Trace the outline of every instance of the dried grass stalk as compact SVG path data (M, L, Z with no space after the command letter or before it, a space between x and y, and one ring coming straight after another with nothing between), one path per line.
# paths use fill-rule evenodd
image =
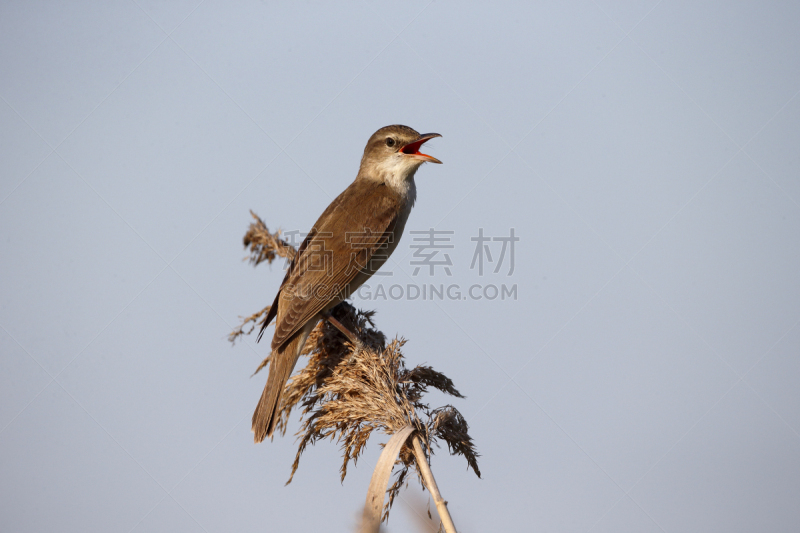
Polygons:
M248 335L253 332L255 328L261 326L271 306L268 306L263 309L247 317L239 317L243 318L243 322L228 335L228 339L233 345L243 335Z
M425 485L431 493L438 511L445 532L450 533L457 533L445 501L439 492L437 484L428 463L419 438L418 436L413 436L413 443L417 465L425 482Z
M384 447L373 473L368 491L361 521L360 533L379 533L382 513L387 485L392 470L401 449L414 430L413 426L408 425L393 435Z
M331 311L332 315L359 338L359 346L353 346L339 331L326 321L318 323L306 342L303 353L309 358L307 364L288 381L282 398L277 429L285 435L291 410L300 405L302 425L297 434L299 442L288 485L298 469L301 456L308 446L326 438L341 444L343 459L340 472L343 481L350 461L356 463L372 433L377 430L393 435L409 425L415 430L413 440L418 449L407 440L401 448L395 466L394 482L387 490L389 497L384 507L383 520L387 519L395 498L406 484L412 467L421 483L423 471L432 479L426 455L430 456L440 440L445 442L451 455L464 455L469 467L480 477L477 459L479 455L469 434L466 421L456 408L450 405L431 410L423 400L425 394L431 387L458 398L463 398L449 377L424 364L407 369L402 351L405 340L396 338L387 344L385 335L375 328L373 312L357 310L344 301ZM261 219L251 212L256 222L251 224L243 241L250 251L249 261L255 266L265 261L270 263L277 257L293 258L294 249L276 233L270 233ZM229 336L231 342L253 331L269 308L265 309L246 318ZM269 363L269 355L258 368L257 372ZM430 479L422 483L433 492Z
M250 214L255 220L250 225L243 239L245 248L249 248L250 255L246 258L254 267L265 261L270 263L278 256L291 260L294 256L296 252L295 248L279 236L283 233L279 230L274 233L270 233L264 222L251 209Z

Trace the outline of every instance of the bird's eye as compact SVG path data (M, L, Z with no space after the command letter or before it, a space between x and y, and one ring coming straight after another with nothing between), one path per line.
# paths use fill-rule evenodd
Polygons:
M388 147L392 147L395 145L395 141L394 139L390 137L391 138L387 138L385 142Z

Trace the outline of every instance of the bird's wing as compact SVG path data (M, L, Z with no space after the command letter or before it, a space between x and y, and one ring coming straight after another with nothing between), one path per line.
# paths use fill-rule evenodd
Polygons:
M333 202L318 220L303 249L299 252L282 285L276 300L280 308L272 344L272 350L279 348L335 298L340 295L360 271L367 267L374 253L386 245L390 238L394 238L393 231L404 200L385 184L357 180Z
M273 303L270 307L257 337L257 341L259 343L266 329L271 322L277 315L278 305L281 293L281 290L286 283L292 273L296 268L298 257L302 255L315 233L313 227L310 233L306 236L289 264L284 278Z

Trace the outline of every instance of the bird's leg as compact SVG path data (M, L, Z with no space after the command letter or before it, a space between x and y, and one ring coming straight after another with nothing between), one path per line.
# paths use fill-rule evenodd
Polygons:
M361 341L359 340L357 336L330 314L330 312L326 312L321 316L348 338L353 345L357 346L361 345Z

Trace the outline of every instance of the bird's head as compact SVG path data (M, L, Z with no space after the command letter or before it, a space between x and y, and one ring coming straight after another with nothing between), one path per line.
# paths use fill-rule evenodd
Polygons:
M404 180L412 177L422 163L427 162L441 164L441 161L434 157L420 152L421 146L430 139L442 136L437 133L420 134L410 127L399 125L393 125L381 128L371 136L365 148L361 163L359 175L366 177L379 178L390 180Z

